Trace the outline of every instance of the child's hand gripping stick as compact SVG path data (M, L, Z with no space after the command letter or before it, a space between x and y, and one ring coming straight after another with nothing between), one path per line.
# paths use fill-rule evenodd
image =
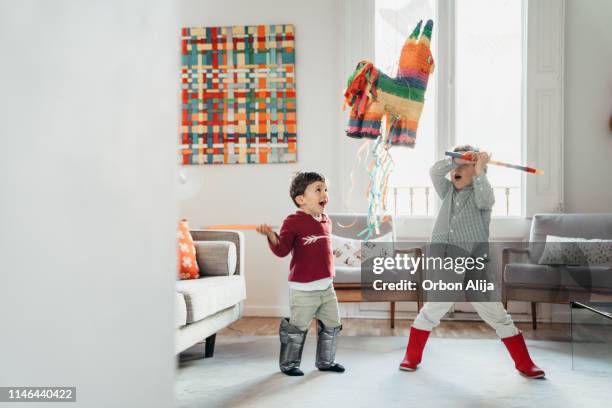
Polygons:
M488 164L504 167L511 168L523 171L534 174L544 174L543 171L535 168L519 165L512 164L494 160L489 160ZM476 161L476 156L468 152L451 152L447 151L444 155L459 159L471 161Z

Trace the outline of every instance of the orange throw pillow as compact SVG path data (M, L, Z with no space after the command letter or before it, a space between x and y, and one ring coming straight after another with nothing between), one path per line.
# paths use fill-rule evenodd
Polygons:
M191 236L189 227L186 218L179 221L177 234L178 240L178 267L179 277L181 280L186 279L195 279L199 277L199 267L196 258L196 252L192 237Z

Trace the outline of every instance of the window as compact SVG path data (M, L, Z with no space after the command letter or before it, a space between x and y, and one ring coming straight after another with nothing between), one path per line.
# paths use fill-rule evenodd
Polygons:
M428 169L435 160L435 98L437 82L435 78L437 66L429 82L426 95L427 99L420 119L415 148L393 147L390 152L395 166L389 181L392 191L389 195L388 208L399 215L435 215L436 203ZM430 18L434 20L434 32L431 46L432 54L436 60L436 53L435 0L376 0L375 25L375 65L388 75L397 76L399 56L404 43L420 19L426 20Z
M521 147L521 131L522 29L521 2L513 0L462 0L456 5L455 102L455 144L473 144L488 152L492 152L497 160L518 164L522 162ZM495 191L496 201L492 215L521 215L521 172L489 165L488 177Z
M434 28L431 49L436 63L440 54L455 56L445 60L445 64L437 64L426 93L427 100L420 121L415 149L393 147L391 153L396 167L389 182L393 188L388 206L396 215L433 216L439 203L432 189L428 170L432 163L440 158L440 153L458 144L471 144L493 153L495 159L515 163L522 163L521 103L522 97L522 3L514 0L464 0L453 2L430 0L376 0L374 28L375 36L375 64L389 75L395 75L401 47L419 19L434 19ZM522 216L522 173L489 165L488 175L496 195L493 216ZM454 31L445 36L440 35L440 14L447 15ZM452 106L446 114L440 113L437 108L443 101ZM447 87L439 81L440 77L449 79ZM448 127L448 136L440 130Z

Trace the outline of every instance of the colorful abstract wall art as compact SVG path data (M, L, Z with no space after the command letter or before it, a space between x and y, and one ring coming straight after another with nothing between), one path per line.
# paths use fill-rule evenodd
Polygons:
M237 164L260 163L292 163L297 161L296 106L294 27L290 25L260 25L256 26L204 27L182 28L181 42L182 64L181 73L182 119L179 150L181 164Z

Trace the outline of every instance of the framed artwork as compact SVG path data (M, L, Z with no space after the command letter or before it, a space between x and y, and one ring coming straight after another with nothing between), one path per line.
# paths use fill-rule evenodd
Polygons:
M294 29L293 25L259 25L255 26L209 27L182 28L181 49L182 56L181 83L182 113L179 150L181 163L186 165L210 164L289 163L297 162L296 103Z

